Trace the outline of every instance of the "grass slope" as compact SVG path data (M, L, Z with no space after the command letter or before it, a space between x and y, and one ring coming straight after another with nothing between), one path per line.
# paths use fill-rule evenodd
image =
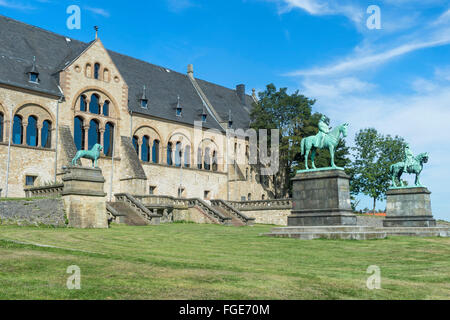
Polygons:
M270 226L243 227L239 228L213 225L172 224L159 226L139 227L115 226L108 230L52 229L8 226L0 228L0 299L439 299L450 299L450 238L417 238L395 237L384 240L360 241L335 241L325 240L305 241L262 237L258 234L270 231ZM381 267L382 290L370 290L366 289L367 269L371 264ZM81 290L68 290L65 283L70 275L65 271L71 264L81 267Z

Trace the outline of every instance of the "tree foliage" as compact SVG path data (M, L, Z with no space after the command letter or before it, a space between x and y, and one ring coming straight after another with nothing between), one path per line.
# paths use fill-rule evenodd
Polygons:
M390 178L389 169L392 164L402 161L404 157L405 144L404 139L398 136L393 137L389 135L385 136L379 133L373 127L358 131L355 138L355 145L352 149L354 158L348 171L351 177L351 193L355 196L362 193L372 198L374 202L373 212L375 212L377 200L384 200L386 192L390 186Z
M288 88L280 88L278 91L274 84L269 84L264 92L259 92L259 103L253 105L251 116L252 123L251 127L256 130L263 129L280 129L280 148L279 152L280 158L280 169L278 173L274 178L275 191L275 195L278 199L291 193L291 184L290 180L294 177L297 170L304 169L304 158L301 154L301 139L318 133L318 123L322 115L319 113L313 113L312 108L316 101L308 98L301 94L297 91L292 94L287 93ZM338 166L345 166L350 162L348 158L349 150L345 145L345 141L342 140L336 151L336 157L335 161ZM328 150L320 150L316 158L316 165L319 167L326 167L330 165L330 155ZM270 142L270 130L269 135L268 142Z

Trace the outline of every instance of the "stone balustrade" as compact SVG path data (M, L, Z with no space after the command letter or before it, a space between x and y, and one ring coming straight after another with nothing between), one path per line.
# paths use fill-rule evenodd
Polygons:
M56 197L61 196L62 192L63 192L64 184L55 184L55 185L36 187L26 188L24 189L26 196L26 198L41 197L49 198L52 197Z
M288 210L292 209L292 199L275 199L271 200L247 201L227 201L231 206L240 211L247 211L268 210L276 210L280 209L284 210Z

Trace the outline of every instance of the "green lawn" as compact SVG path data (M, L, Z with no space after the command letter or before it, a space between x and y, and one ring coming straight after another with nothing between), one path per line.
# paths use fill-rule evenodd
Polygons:
M8 226L0 227L0 299L450 299L450 238L417 238L395 237L384 240L360 241L340 241L324 240L306 241L262 237L258 234L270 231L271 226L259 226L238 228L213 225L179 224L170 224L157 226L141 227L114 226L108 230L52 229ZM382 290L370 290L366 289L367 269L371 264L381 267ZM81 290L70 290L66 289L67 267L75 264L81 268ZM57 247L43 247L35 244Z

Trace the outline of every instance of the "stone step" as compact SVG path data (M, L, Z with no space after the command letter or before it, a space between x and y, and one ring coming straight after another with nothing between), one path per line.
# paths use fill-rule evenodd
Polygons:
M337 239L358 240L383 239L389 236L405 236L428 237L450 237L450 228L442 227L425 228L415 227L395 227L391 228L381 227L359 226L315 226L311 227L283 227L273 228L271 233L263 235L267 236L285 238L294 238L306 240L319 239Z
M371 232L376 231L374 227L366 226L296 226L292 227L280 227L272 229L272 233L293 233L310 232L317 233L332 232Z
M384 232L281 232L277 233L264 234L264 236L276 237L281 238L293 238L303 240L325 239L342 240L364 240L381 239L385 239L388 235Z
M383 228L375 228L375 231L380 232L386 232L390 236L407 236L430 237L450 237L450 228L444 227L385 227Z

